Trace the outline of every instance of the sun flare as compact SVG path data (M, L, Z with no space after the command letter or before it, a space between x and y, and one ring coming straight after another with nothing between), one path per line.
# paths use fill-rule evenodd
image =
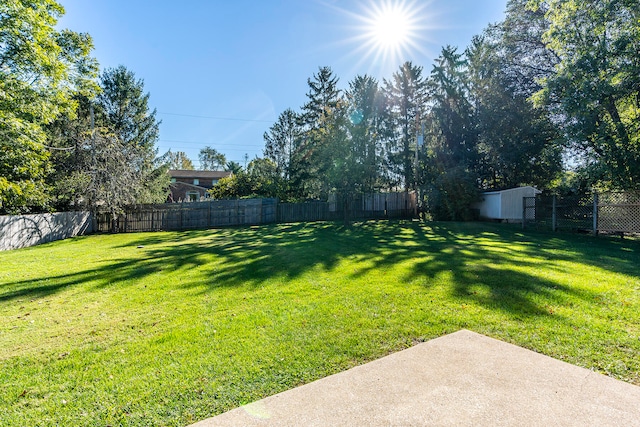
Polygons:
M361 32L359 39L363 42L362 49L366 50L366 56L375 58L374 62L383 68L388 64L396 67L399 63L410 59L413 53L422 51L421 44L429 16L426 12L426 7L430 4L430 0L423 0L419 3L413 0L380 0L376 2L370 2L359 19L361 23L359 27Z
M404 10L396 5L394 6L386 5L375 13L371 18L371 23L370 34L378 46L387 49L394 49L406 45L409 40L411 29L411 16Z
M397 70L398 66L407 61L412 61L430 54L428 47L435 43L429 36L430 32L438 27L436 20L442 13L434 4L435 0L356 0L358 7L350 10L334 6L330 6L340 13L349 18L348 31L353 36L343 38L340 43L353 46L348 55L349 61L355 61L354 69L377 77L387 75Z

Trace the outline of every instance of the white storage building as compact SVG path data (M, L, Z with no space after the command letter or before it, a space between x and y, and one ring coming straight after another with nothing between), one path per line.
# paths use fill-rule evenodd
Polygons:
M522 221L523 209L523 197L534 197L542 191L530 186L525 186L499 191L493 191L482 193L480 197L480 202L476 203L473 207L480 210L480 218L485 219L497 219L512 222L518 222Z

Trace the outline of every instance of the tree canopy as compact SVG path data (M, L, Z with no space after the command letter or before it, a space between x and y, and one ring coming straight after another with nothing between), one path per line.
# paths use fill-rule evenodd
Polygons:
M0 2L0 91L3 95L0 99L0 212L21 212L48 208L50 197L45 179L50 170L48 161L49 153L46 143L47 138L45 127L61 115L74 116L76 105L76 94L90 95L96 91L94 79L97 73L97 63L90 55L93 45L90 35L56 29L57 21L64 13L63 7L53 0L13 0Z
M554 52L558 59L554 71L540 81L542 86L535 98L539 105L545 105L555 112L562 124L569 141L577 146L602 168L605 178L614 187L640 189L640 8L637 1L620 0L537 0L529 3L532 10L544 10L549 24L542 38L547 47Z
M468 208L480 190L502 189L526 184L551 189L568 173L581 189L597 186L601 188L640 189L640 8L635 0L509 0L504 21L488 26L464 51L447 45L436 59L429 75L424 75L422 66L407 62L380 85L369 76L356 76L344 91L338 86L339 80L328 67L322 67L309 80L308 102L297 112L288 108L265 136L265 156L274 161L295 198L322 198L327 191L348 194L379 189L415 189L421 193L420 199L436 218L452 219L469 217Z
M200 163L199 170L223 170L227 164L226 156L222 153L213 148L206 146L200 150L198 157Z
M54 0L8 0L0 3L0 91L3 95L0 99L0 213L14 213L55 209L72 209L87 208L97 211L119 212L126 204L165 201L168 178L163 160L157 156L156 144L159 134L159 123L148 103L150 94L144 92L143 81L123 66L106 70L98 77L98 62L90 56L93 46L90 35L55 28L58 20L64 13L64 8Z
M203 147L198 155L199 169L234 171L211 192L217 197L278 197L284 200L326 199L331 192L341 196L345 207L361 193L382 190L414 190L435 219L468 219L469 207L480 191L528 184L549 188L568 176L580 188L640 189L640 10L636 0L509 0L504 21L489 26L464 49L446 45L430 67L405 61L387 80L359 74L342 86L339 77L326 65L307 79L307 101L297 110L287 107L264 135L264 158L253 159L245 169L212 147ZM98 73L98 64L90 55L93 48L91 36L56 27L65 10L54 0L9 0L0 3L0 137L0 214L84 207L116 213L126 204L163 201L168 183L167 168L191 169L195 166L183 151L158 156L159 123L142 80L123 65Z

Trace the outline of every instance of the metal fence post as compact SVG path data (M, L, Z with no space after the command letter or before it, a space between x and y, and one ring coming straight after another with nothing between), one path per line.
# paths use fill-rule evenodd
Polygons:
M526 197L523 196L522 199L522 227L523 231L526 227L527 205Z
M552 199L552 231L557 231L557 196L553 194Z
M594 192L593 197L593 233L594 235L598 235L598 211L599 197L597 192Z

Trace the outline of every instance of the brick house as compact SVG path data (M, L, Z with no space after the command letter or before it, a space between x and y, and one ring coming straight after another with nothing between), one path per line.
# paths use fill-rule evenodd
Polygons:
M222 178L231 176L232 172L228 171L214 171L192 170L170 170L169 172L171 179L170 190L171 192L167 200L169 202L180 202L197 201L209 197L208 191Z

